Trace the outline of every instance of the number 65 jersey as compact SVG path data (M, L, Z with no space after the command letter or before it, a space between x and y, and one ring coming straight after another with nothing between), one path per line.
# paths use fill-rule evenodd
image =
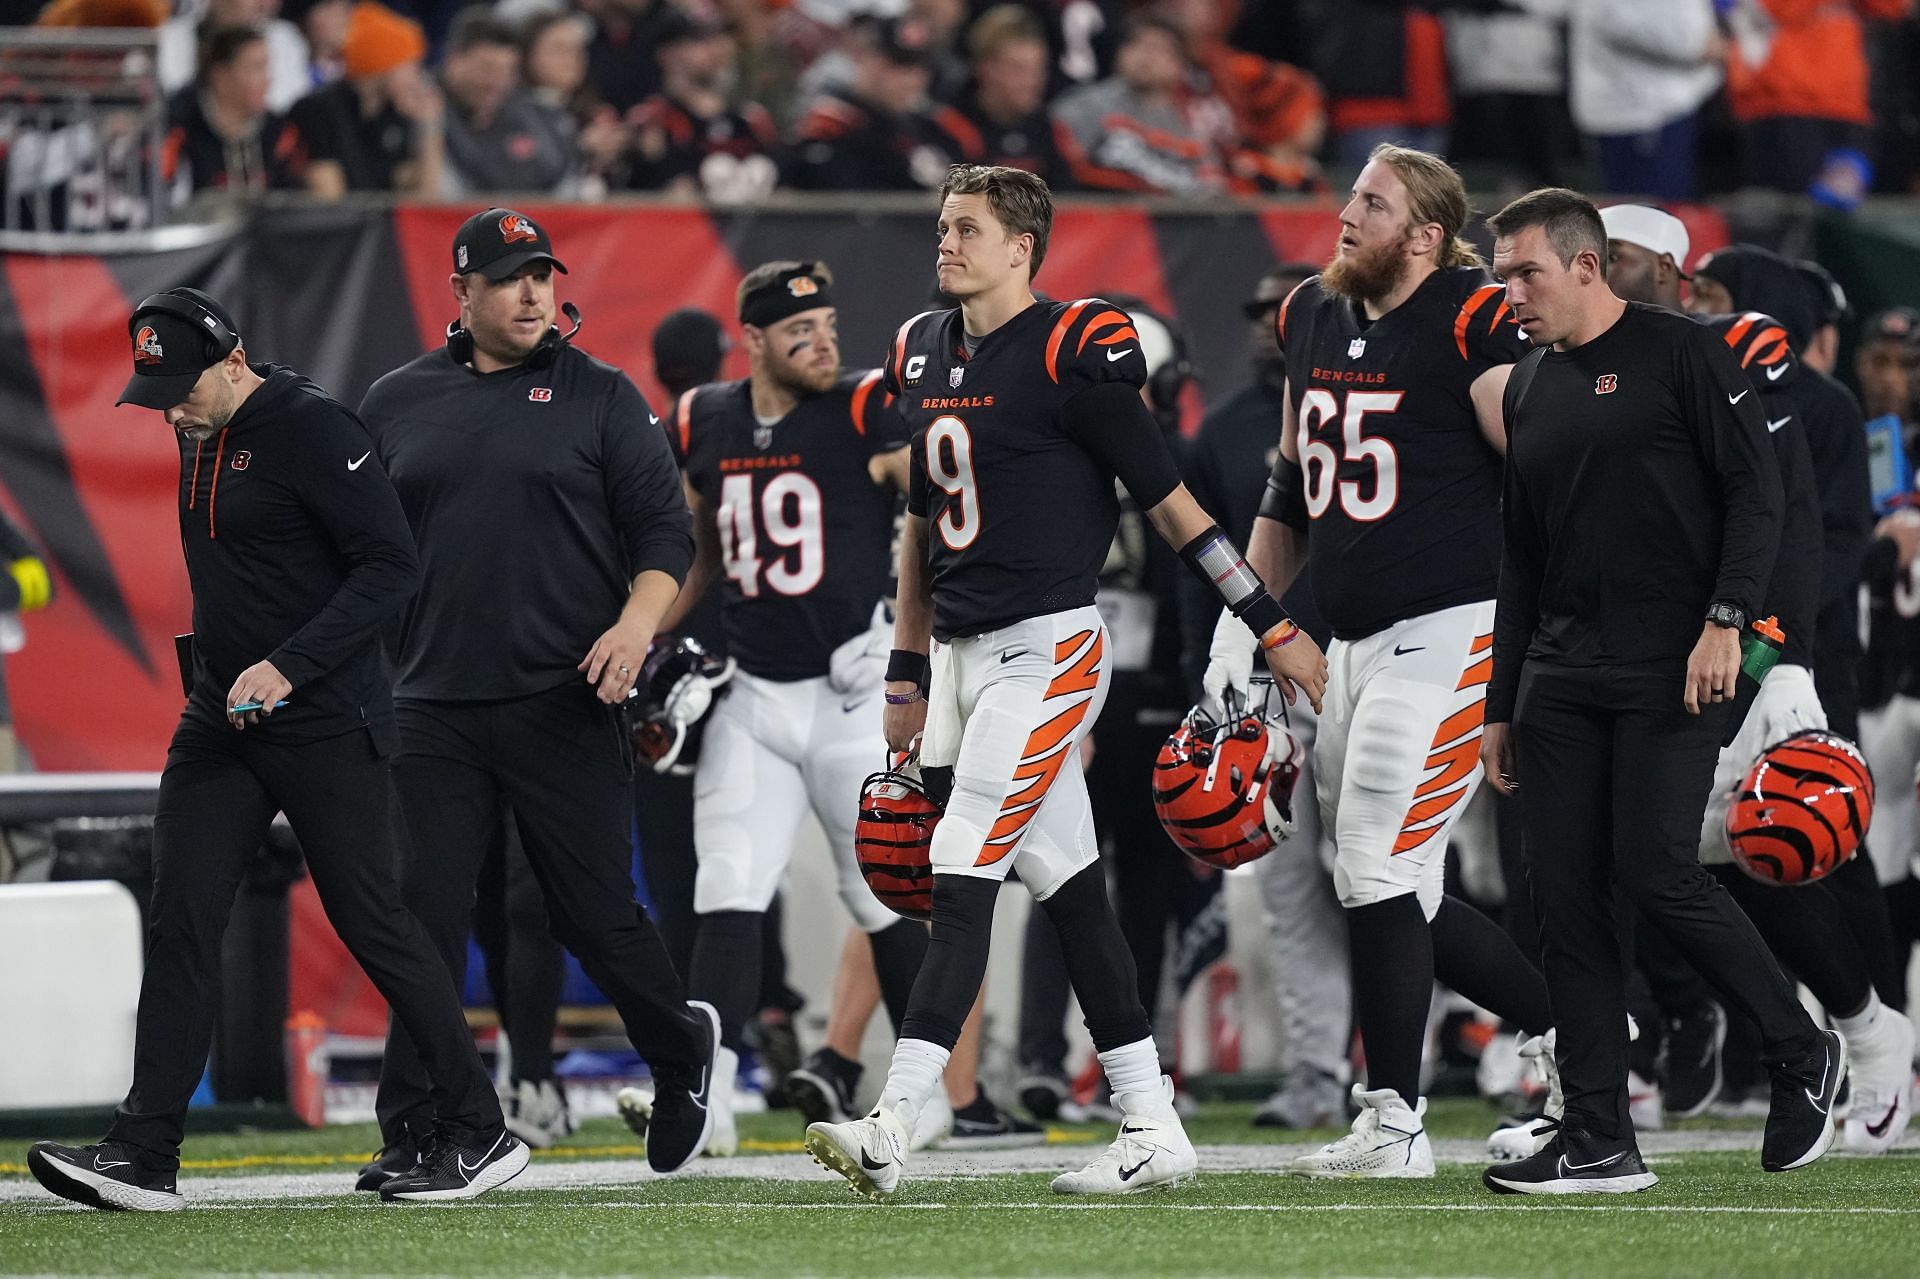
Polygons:
M980 340L969 357L959 308L917 315L898 329L885 365L886 385L914 436L908 511L929 521L927 541L934 605L933 635L943 642L996 629L1025 619L1091 605L1119 516L1114 470L1100 460L1062 410L1075 396L1102 386L1144 386L1147 371L1138 333L1126 312L1097 298L1035 303Z
M1369 323L1355 302L1322 289L1317 276L1297 286L1278 312L1276 324L1297 424L1298 471L1283 476L1284 455L1275 462L1280 491L1292 496L1281 516L1286 523L1310 531L1314 596L1336 637L1351 642L1403 620L1496 597L1501 546L1502 459L1480 432L1469 388L1488 369L1520 359L1530 348L1505 303L1504 289L1474 267L1435 270L1402 305Z

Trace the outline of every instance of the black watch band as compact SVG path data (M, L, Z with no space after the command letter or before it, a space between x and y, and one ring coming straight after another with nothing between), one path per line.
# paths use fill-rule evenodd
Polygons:
M1746 622L1745 612L1734 604L1723 602L1715 602L1709 608L1705 617L1708 622L1721 627L1738 631L1744 630Z

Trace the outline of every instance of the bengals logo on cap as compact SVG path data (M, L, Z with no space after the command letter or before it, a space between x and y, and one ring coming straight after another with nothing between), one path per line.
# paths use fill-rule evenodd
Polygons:
M787 287L790 295L796 298L812 296L820 292L817 282L810 276L802 275L790 278L787 282Z
M143 326L134 337L134 359L136 364L153 365L161 363L164 357L164 351L155 331L151 326Z
M499 227L503 241L508 244L520 242L538 242L539 234L531 222L522 215L516 214L508 214L500 220Z

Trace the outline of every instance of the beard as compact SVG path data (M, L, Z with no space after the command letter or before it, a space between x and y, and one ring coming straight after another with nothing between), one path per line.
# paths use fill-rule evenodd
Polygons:
M840 375L840 366L837 364L824 368L786 364L773 370L775 381L788 391L802 398L827 392L833 388Z
M1368 247L1358 247L1344 254L1338 251L1322 272L1321 285L1328 291L1357 302L1372 302L1388 296L1403 282L1412 264L1404 249L1407 236L1387 243Z

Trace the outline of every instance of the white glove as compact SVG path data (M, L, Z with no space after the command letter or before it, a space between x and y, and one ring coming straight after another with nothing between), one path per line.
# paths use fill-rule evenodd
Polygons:
M1215 627L1209 650L1209 660L1202 679L1203 700L1200 707L1217 722L1227 718L1227 693L1232 692L1236 710L1247 706L1249 682L1252 674L1257 641L1248 627L1228 610L1222 609Z

